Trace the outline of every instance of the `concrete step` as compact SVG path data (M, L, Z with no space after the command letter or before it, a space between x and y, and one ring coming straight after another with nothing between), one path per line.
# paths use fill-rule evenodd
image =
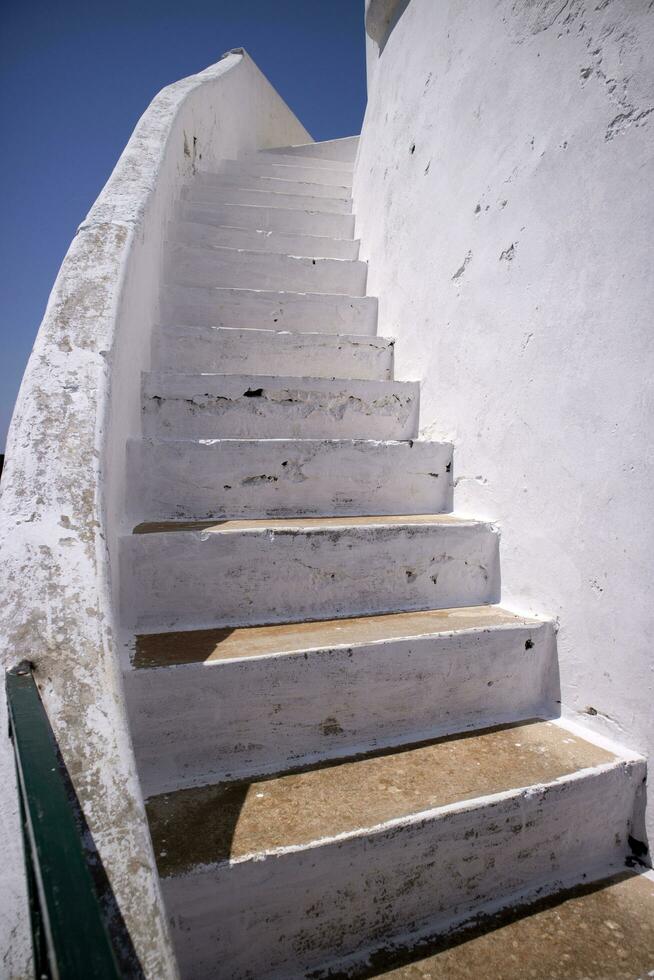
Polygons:
M204 245L191 245L169 241L165 245L164 277L167 282L188 285L212 286L343 294L364 297L366 288L367 263L336 259L303 257Z
M300 376L320 378L349 378L377 380L390 380L393 376L394 340L379 337L231 328L169 326L156 328L153 332L152 362L155 369L180 371L184 373L213 372L227 374L289 376L294 372Z
M214 204L252 205L267 208L307 211L343 215L351 215L352 203L349 194L346 199L330 196L313 197L293 190L289 191L241 187L228 183L223 183L218 187L202 182L195 182L182 189L180 200L191 204L210 205Z
M351 203L351 182L342 184L317 182L300 178L291 174L260 175L255 173L249 168L224 169L215 174L197 174L187 186L189 199L219 199L223 189L238 188L316 198L347 201ZM207 198L194 195L198 190L212 196Z
M504 905L550 893L588 877L600 877L625 864L635 791L645 774L644 761L636 756L617 754L584 740L561 723L540 722L505 727L253 782L218 783L151 797L146 804L162 887L182 976L215 977L217 962L226 977L296 980L363 965L381 946L452 928Z
M309 160L303 161L293 158L291 162L281 162L279 157L268 157L262 158L253 158L249 163L242 160L227 160L222 162L218 173L232 175L247 174L262 177L276 177L292 180L305 181L315 184L351 187L353 178L352 167L346 164L339 170L326 169L315 165ZM200 172L199 177L205 176Z
M554 633L549 623L519 617L494 605L273 626L151 634L137 636L133 669L124 675L133 741L145 795L227 779L244 779L333 759L522 719L558 714Z
M344 239L352 239L354 232L354 216L350 214L341 214L309 209L305 198L302 209L293 209L252 204L220 203L197 203L181 200L176 208L179 220L196 222L212 225L225 226L290 234L296 234Z
M341 239L318 236L283 234L274 232L249 229L224 227L193 222L175 221L169 225L168 236L170 240L186 242L193 245L223 246L230 248L239 248L270 253L351 260L357 260L359 251L359 240Z
M139 631L245 625L370 615L379 613L484 604L499 601L498 534L492 525L444 515L312 518L158 523L141 525L121 541L121 586L124 623L134 625Z
M297 152L301 148L293 147L256 151L244 154L238 158L238 162L261 164L266 164L270 163L309 166L314 169L338 171L346 171L352 173L354 165L354 158L348 159L328 159Z
M469 980L481 977L521 980L530 977L552 980L620 980L651 977L654 964L654 871L624 870L611 877L563 891L558 895L502 912L466 929L421 942L415 948L387 949L377 956L375 965L355 973L356 978L372 980Z
M377 325L377 299L373 297L354 297L346 295L214 287L187 286L174 284L162 287L162 322L196 326L267 330L281 330L304 333L308 332L353 335L375 335Z
M191 375L157 372L144 376L143 405L143 433L165 438L320 439L413 439L418 433L419 383L409 382L240 375L203 374Z
M230 439L191 441L132 440L128 443L129 499L138 501L138 518L152 520L373 515L378 514L437 513L452 510L451 447L448 443L274 439Z
M308 157L313 160L320 160L325 163L340 161L353 165L359 144L359 135L324 141L320 141L284 147L277 147L259 151L259 156L263 157L276 154L294 157Z

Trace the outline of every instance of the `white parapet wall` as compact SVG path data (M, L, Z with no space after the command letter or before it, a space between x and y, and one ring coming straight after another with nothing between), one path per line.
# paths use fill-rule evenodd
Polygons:
M654 523L652 519L654 388L654 276L654 9L648 0L617 0L591 4L578 0L410 0L409 4L370 0L367 5L369 98L354 175L354 206L363 259L369 260L368 290L379 298L379 333L396 337L397 377L422 381L421 431L454 442L456 511L500 523L502 532L503 602L522 612L550 616L561 621L558 638L564 711L644 754L654 755L654 600Z
M57 277L21 388L10 431L0 493L0 647L5 667L25 658L33 662L40 691L81 804L145 974L158 980L176 975L124 712L119 635L114 599L118 588L116 542L126 522L125 464L127 439L140 435L140 375L150 368L151 329L157 319L164 233L184 181L198 170L215 170L223 160L262 148L311 141L311 137L243 50L239 48L203 72L169 86L156 97L139 122L110 179L74 239ZM0 697L0 817L3 835L3 857L0 875L0 974L14 979L30 976L30 938L13 763L3 693Z

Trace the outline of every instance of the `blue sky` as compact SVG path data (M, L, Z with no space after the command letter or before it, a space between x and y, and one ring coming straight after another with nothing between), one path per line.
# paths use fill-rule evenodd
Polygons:
M5 438L18 388L57 270L76 230L108 177L135 124L151 99L164 85L206 67L232 47L243 46L317 140L358 133L365 105L363 0L83 0L3 0L0 11L0 126L4 151L0 157L0 311L0 453L4 451Z

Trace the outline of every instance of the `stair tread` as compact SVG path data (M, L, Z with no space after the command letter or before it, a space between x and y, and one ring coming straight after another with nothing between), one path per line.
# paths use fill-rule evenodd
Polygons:
M464 518L449 514L429 514L425 515L399 515L319 517L303 517L279 519L275 518L222 520L175 521L142 522L134 527L133 534L146 534L176 532L189 532L222 533L265 530L315 530L344 527L366 527L447 524L448 525L471 526L484 525L483 521Z
M150 798L146 803L159 871L163 877L190 872L193 868L309 844L343 835L349 835L431 810L508 791L551 782L585 769L619 761L617 756L585 740L555 722L537 720L459 736L441 738L427 744L374 754L251 782L225 783L183 789ZM324 724L338 725L337 718L328 718Z
M359 259L345 259L341 258L304 255L291 252L267 252L262 249L258 249L202 243L191 243L175 239L174 234L165 241L165 247L172 246L176 249L180 249L201 255L213 255L217 257L226 253L236 253L243 258L252 257L260 261L263 255L268 258L272 265L286 259L305 265L336 264L342 266L366 266L365 262Z
M496 977L502 980L524 980L529 977L551 980L616 980L650 976L654 961L654 875L626 872L592 884L579 886L531 905L521 906L484 920L473 928L422 945L420 954L409 951L381 953L375 957L375 967L357 975L372 980L467 980L473 977Z
M394 613L339 619L283 623L264 626L191 630L137 635L133 666L137 669L191 663L214 663L222 661L294 653L341 646L357 646L377 642L467 630L485 630L526 626L541 628L543 621L523 617L498 606L474 606L449 609Z
M307 233L292 233L259 229L245 229L237 225L219 224L212 224L208 226L217 229L224 229L240 233L246 233L252 235L263 236L277 240L292 237L306 239L308 243L313 242L319 243L325 241L346 242L348 244L358 239L344 238L332 235L314 235ZM186 219L181 223L185 225L205 225L205 223L196 218L194 219ZM266 251L263 249L250 249L253 251Z

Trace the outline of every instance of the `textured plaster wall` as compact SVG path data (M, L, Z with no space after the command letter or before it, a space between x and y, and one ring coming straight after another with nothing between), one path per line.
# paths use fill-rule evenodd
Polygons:
M119 533L126 529L125 464L127 438L140 435L140 375L148 367L152 324L156 323L163 240L179 190L196 168L210 169L222 159L261 147L311 140L305 130L244 52L227 54L216 66L162 90L139 122L106 187L79 230L62 264L24 377L11 426L0 492L0 648L5 666L26 658L34 662L36 679L81 804L145 974L158 980L176 975L125 717L114 597L119 585L115 557ZM30 976L30 944L12 754L7 732L5 698L0 694L0 824L4 846L0 878L0 973L4 979ZM123 963L123 976L133 975L130 965Z
M654 532L652 520L654 386L654 254L654 4L645 0L410 0L381 48L368 38L370 92L353 186L362 256L370 261L368 290L380 297L379 334L395 335L397 378L422 380L421 423L424 435L448 438L455 443L456 510L501 524L504 602L524 612L550 615L561 622L558 638L564 711L633 748L654 756L654 634Z

